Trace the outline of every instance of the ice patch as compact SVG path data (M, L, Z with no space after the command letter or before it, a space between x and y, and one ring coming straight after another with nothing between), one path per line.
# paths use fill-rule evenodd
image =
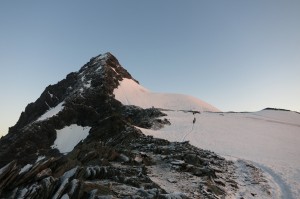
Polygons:
M74 124L71 125L66 127L60 130L57 130L57 137L54 143L55 144L50 147L55 148L57 148L60 152L61 153L67 153L73 150L73 149L78 143L86 138L89 134L91 127L84 127Z

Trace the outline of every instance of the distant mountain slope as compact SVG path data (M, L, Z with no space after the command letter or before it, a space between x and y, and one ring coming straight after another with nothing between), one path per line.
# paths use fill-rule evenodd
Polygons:
M220 112L220 110L207 103L196 98L195 97L179 94L158 93L152 92L140 85L138 83L131 79L124 78L120 83L120 84L114 91L115 98L123 104L126 105L135 105L144 108L151 108L151 107L167 109L176 110L188 110L199 111Z

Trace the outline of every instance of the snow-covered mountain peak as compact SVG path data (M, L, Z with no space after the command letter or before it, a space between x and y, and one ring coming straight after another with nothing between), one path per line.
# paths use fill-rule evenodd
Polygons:
M125 105L134 105L138 106L142 108L148 108L153 107L166 109L179 110L189 110L200 111L219 112L220 110L209 104L194 97L180 94L158 93L152 92L146 88L140 85L138 81L133 78L127 71L127 70L122 67L118 61L110 52L102 54L92 58L86 65L81 68L79 75L79 86L76 92L82 93L86 90L93 86L93 81L98 81L99 75L105 76L109 85L105 85L114 88L113 93L118 101Z
M19 120L15 126L11 128L10 132L14 131L27 125L33 122L47 120L54 117L68 106L68 102L77 103L84 101L96 93L113 97L125 105L135 105L144 108L156 107L159 108L177 110L184 110L205 111L218 112L219 110L207 103L193 97L179 94L174 94L158 93L152 92L140 85L137 80L135 80L127 70L123 68L115 56L108 52L91 58L78 72L73 72L67 75L66 78L54 85L48 86L38 99L33 103L29 104L21 115Z
M92 58L90 59L100 60L108 58L110 56L114 56L109 52L107 52L103 54L99 54L99 55Z

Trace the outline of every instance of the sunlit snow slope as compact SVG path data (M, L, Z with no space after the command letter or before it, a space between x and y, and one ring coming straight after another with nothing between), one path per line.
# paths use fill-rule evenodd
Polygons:
M269 110L258 111L260 112L248 113L203 113L194 115L190 112L176 111L164 111L168 116L164 116L172 123L159 130L141 129L144 134L173 141L190 141L190 143L200 148L211 150L225 156L231 156L251 161L267 173L273 177L273 179L278 185L282 194L282 198L298 198L300 194L300 114L293 112ZM196 122L193 124L194 117Z
M212 113L220 110L208 104L193 97L176 94L171 94L153 93L141 86L133 80L129 79L125 79L120 82L119 87L114 90L115 98L125 105L135 105L144 108L155 107L169 110L163 111L168 115L164 117L170 121L172 125L167 125L159 130L141 129L144 134L166 139L172 141L190 141L190 143L200 148L211 150L227 157L230 156L251 161L271 176L277 185L282 198L297 198L300 194L300 114L294 112L284 111L267 110L251 113ZM183 110L201 111L201 114L195 114Z
M135 105L144 108L151 108L151 107L168 109L175 110L188 110L201 111L219 112L220 110L207 103L195 98L194 97L180 94L155 93L148 90L137 83L133 80L124 78L120 83L119 87L116 89L114 91L115 98L125 105Z
M284 111L267 110L251 113L220 113L218 109L204 102L192 97L178 94L169 94L155 93L151 92L130 79L125 79L120 82L119 87L114 90L115 98L125 105L135 105L144 108L155 107L165 109L163 112L168 115L164 117L172 123L159 130L144 129L140 128L144 134L173 141L190 141L190 143L200 148L211 150L227 157L232 157L239 158L251 161L257 166L261 168L277 185L272 189L276 192L279 191L282 198L298 198L300 192L300 114L294 112ZM183 110L196 110L201 111L201 114L195 114ZM237 194L237 199L241 196Z

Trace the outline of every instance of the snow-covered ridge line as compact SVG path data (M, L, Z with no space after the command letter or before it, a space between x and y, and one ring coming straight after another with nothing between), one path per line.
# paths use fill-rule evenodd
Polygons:
M220 112L220 110L209 104L194 97L181 94L158 93L152 92L140 85L132 79L128 79L124 78L120 83L120 85L114 91L115 98L123 104L126 105L135 105L144 108L151 108L151 107L167 109L176 110L187 110L215 112Z

